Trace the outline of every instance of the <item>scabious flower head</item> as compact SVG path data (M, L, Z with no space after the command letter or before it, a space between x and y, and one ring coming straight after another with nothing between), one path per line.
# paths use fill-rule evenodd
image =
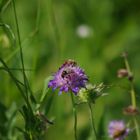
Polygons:
M54 75L53 79L49 81L48 87L50 87L54 89L58 88L60 89L60 93L62 92L66 92L71 91L76 94L79 92L80 88L85 87L86 83L88 82L88 78L85 74L84 70L83 70L79 67L75 61L71 60L67 60L59 69Z
M110 137L114 139L115 140L124 140L124 139L128 134L130 131L130 129L126 127L125 123L122 121L118 121L114 120L116 121L111 121L109 124L108 132Z

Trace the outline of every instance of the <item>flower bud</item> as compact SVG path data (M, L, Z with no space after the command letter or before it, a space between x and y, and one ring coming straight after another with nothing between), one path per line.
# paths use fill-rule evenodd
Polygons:
M119 78L128 77L128 71L125 69L119 69L117 73L118 77Z
M123 109L123 113L126 115L138 115L140 113L138 109L139 108L136 108L131 105L129 106L128 107Z
M104 86L102 83L98 85L87 84L86 87L87 88L83 88L79 91L78 95L78 99L79 97L80 102L84 102L87 103L85 102L91 103L95 103L96 99L99 98L99 97L104 95L103 91L104 87Z

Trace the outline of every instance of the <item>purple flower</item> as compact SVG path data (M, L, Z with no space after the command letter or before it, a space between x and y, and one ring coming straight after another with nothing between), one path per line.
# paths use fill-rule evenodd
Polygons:
M115 121L111 121L109 124L108 132L111 139L112 138L115 140L124 140L124 139L128 134L130 131L130 129L128 128L126 128L126 126L124 122L123 121L119 121L113 120Z
M60 89L60 93L62 92L66 92L71 91L76 94L78 93L81 87L85 87L86 83L87 83L88 79L83 70L79 67L75 61L71 60L67 60L59 69L54 75L54 77L52 81L51 79L48 85L48 87L50 87L54 89L58 88Z

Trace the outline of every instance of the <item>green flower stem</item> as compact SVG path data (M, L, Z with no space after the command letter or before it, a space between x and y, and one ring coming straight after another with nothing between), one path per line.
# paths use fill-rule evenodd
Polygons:
M95 127L93 115L93 112L92 107L90 103L88 103L90 113L91 119L91 123L93 131L93 134L95 134L96 140L98 140L97 133Z
M135 109L137 105L136 104L136 99L134 87L133 83L131 83L131 99L132 105Z
M77 115L76 108L75 104L74 97L73 93L71 93L71 99L73 107L74 121L74 132L75 140L79 140L77 138Z
M140 135L138 123L136 118L132 119L134 120L134 122L136 129L137 140L140 140Z
M131 71L127 58L127 56L124 56L125 65L129 75L133 74L131 72Z
M138 107L137 106L136 101L136 95L134 87L133 78L128 81L130 81L131 91L131 103L134 108ZM133 119L136 130L136 132L137 140L140 140L140 133L138 123L136 118L134 117ZM124 58L125 62L125 66L128 72L128 77L129 75L131 79L132 73L132 72L130 68L129 63L127 59L127 57L125 54Z
M135 109L136 107L136 100L134 86L132 81L131 83L131 95L132 105ZM135 117L134 117L133 121L134 119L134 123L136 130L136 132L137 140L140 140L140 133L138 123Z
M131 102L133 107L136 108L136 97L134 87L133 80L134 79L130 80L131 90ZM125 62L125 66L128 72L128 75L131 76L132 76L132 74L128 61L126 55L124 58Z

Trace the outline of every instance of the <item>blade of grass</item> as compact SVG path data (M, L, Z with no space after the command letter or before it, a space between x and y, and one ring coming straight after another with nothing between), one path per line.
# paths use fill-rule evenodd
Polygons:
M20 33L18 22L17 14L15 4L15 0L12 0L13 7L15 20L16 24L17 34L18 38L18 42L19 46L20 56L22 68L23 77L25 90L26 98L28 104L27 105L32 113L33 114L32 108L30 104L28 92L28 88L31 93L31 97L33 98L33 95L30 88L28 87L30 87L28 81L27 77L26 76L24 62L23 53L22 46L21 42Z
M13 7L15 20L16 24L16 27L18 39L19 49L20 47L19 52L20 50L20 56L22 68L24 83L25 87L25 91L27 98L28 101L28 92L26 80L26 77L24 65L23 53L21 43L20 33L19 28L17 14L15 4L15 0L12 0Z
M25 101L26 101L26 97L22 89L17 81L18 81L9 69L5 62L4 62L2 58L0 58L0 61L3 65L5 69L8 73L12 79L15 83L21 94Z
M18 80L16 78L9 69L5 62L4 62L2 58L0 58L0 62L2 63L5 68L5 69L8 73L16 85L20 92L28 107L31 113L33 114L33 112L29 102L27 99L27 98L24 93L23 89L20 87L19 83L25 86L24 87L26 86L23 84Z
M15 50L10 56L11 57L8 57L7 61L13 56L17 53L16 52L20 51L20 55L22 68L21 70L23 74L24 86L26 95L26 99L25 96L23 94L24 94L22 91L22 96L24 97L24 100L27 100L28 100L28 101L26 101L27 103L27 104L31 110L32 111L30 103L29 103L28 94L28 87L29 89L29 90L31 94L31 101L33 101L33 98L35 102L35 98L34 98L30 88L29 87L30 87L25 73L24 61L23 56L22 46L21 44L20 33L18 24L17 13L16 15L15 1L13 0L12 2L13 6L14 14L16 25L18 40L19 45L18 49ZM14 34L12 30L9 25L8 25L4 23L0 23L0 27L1 26L9 32L11 36L14 41L15 46L16 44L16 39ZM22 83L17 80L14 80L17 82L23 85ZM10 72L9 68L7 67L8 69L6 69L8 73ZM10 74L11 76L11 73Z

